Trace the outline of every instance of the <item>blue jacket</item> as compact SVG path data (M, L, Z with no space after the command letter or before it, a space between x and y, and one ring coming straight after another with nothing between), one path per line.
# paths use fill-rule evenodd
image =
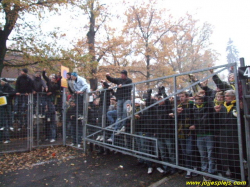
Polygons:
M77 79L74 83L74 88L76 92L80 91L81 92L90 92L90 85L87 83L85 78L78 76L77 75Z

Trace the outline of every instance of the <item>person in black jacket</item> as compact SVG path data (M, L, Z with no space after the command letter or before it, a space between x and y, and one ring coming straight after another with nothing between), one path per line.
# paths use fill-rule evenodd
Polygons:
M0 131L3 132L3 139L7 140L3 143L10 143L9 130L13 131L14 129L12 126L11 114L12 102L13 97L15 94L15 89L10 86L5 78L3 78L1 79L0 90L0 96L5 96L7 100L7 105L1 106L0 107L1 116L0 119ZM0 140L2 136L0 134Z
M239 115L240 112L238 110L237 112L235 91L233 90L229 90L225 91L225 103L222 105L218 105L214 107L216 114L215 118L219 121L216 125L216 129L220 132L219 139L220 137L219 143L220 141L220 155L222 166L222 175L236 180L240 180L241 179L240 170L240 165L239 150L238 129L238 125L237 117L241 117Z
M42 78L41 79L41 74L40 72L36 72L35 75L33 82L34 80L34 91L33 89L34 101L33 99L34 105L33 103L34 108L33 112L34 112L34 118L38 117L38 116L35 115L36 113L35 106L36 108L37 101L38 99L38 106L37 108L39 113L39 118L44 118L45 110L45 94L44 96L43 92L48 90L48 88L46 84Z
M50 142L52 143L55 142L56 134L56 129L55 114L56 116L55 109L56 111L54 103L55 101L55 97L58 90L60 89L58 84L56 75L52 74L49 79L46 75L46 68L44 68L42 75L45 80L47 84L47 89L45 98L45 102L47 110L45 117L47 122L48 122L47 128L50 128L51 134L50 138L51 138Z
M118 87L115 95L117 100L117 119L118 121L122 120L127 117L127 104L131 104L131 94L132 86L126 86L127 84L131 84L132 82L132 81L127 75L127 71L125 70L124 69L121 73L121 78L112 78L108 72L106 75L107 80L113 83L118 85ZM126 120L125 120L120 123L119 123L115 126L115 130L119 130L119 128L121 132L125 132L125 130Z
M22 115L25 115L27 111L28 95L32 93L34 89L34 84L32 79L27 75L28 73L28 69L24 68L23 70L22 68L21 75L17 78L16 85L16 95L14 107L14 114L17 115L18 119L20 122L18 130L19 131L21 130L22 126L27 124L26 121L27 120L26 117L22 117Z
M201 164L201 170L202 172L206 172L211 174L215 174L216 170L215 169L214 146L215 142L214 135L214 119L213 117L214 111L212 103L208 103L208 98L203 95L196 95L195 97L194 112L195 120L194 127L197 137L197 146L200 154ZM204 180L209 180L209 178L205 176L204 175Z

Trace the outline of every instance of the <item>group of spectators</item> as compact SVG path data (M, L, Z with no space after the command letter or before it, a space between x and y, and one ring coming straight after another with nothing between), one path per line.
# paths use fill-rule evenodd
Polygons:
M122 70L120 78L114 78L107 72L106 79L101 81L102 88L100 92L92 92L89 85L86 80L75 72L67 73L68 90L67 99L69 106L67 110L66 121L68 131L67 135L72 137L72 144L81 147L82 138L83 134L82 127L85 112L88 112L86 122L91 125L95 125L101 127L110 127L112 133L108 133L108 138L104 140L102 133L95 133L95 141L105 141L110 143L119 145L120 141L115 141L131 128L131 117L134 113L134 132L137 136L135 141L138 152L146 153L143 158L138 159L138 165L146 165L148 168L147 174L151 174L153 171L153 163L144 157L152 158L150 156L156 152L152 139L158 139L157 148L160 154L158 159L165 162L175 165L177 157L179 165L196 171L197 170L211 174L216 174L230 178L236 179L240 179L239 138L242 138L243 145L246 143L242 132L242 137L238 137L238 124L237 119L242 112L237 111L234 74L229 74L228 83L223 81L215 74L212 79L218 88L215 90L208 88L207 81L199 83L200 91L192 95L187 92L181 92L175 97L168 97L164 86L159 86L156 94L152 94L152 89L148 89L142 97L132 98L132 81L128 76L127 70ZM2 78L1 81L0 94L6 96L8 100L6 105L0 107L1 116L6 116L0 118L0 140L5 140L5 143L10 143L9 131L13 130L11 118L12 113L16 116L19 121L19 130L27 125L24 115L27 115L27 110L28 94L34 94L43 93L38 104L40 108L38 117L34 113L34 117L45 119L45 125L48 130L45 137L51 142L55 142L56 136L56 126L55 117L57 108L56 105L62 102L56 99L61 93L61 88L60 84L61 76L53 74L48 77L46 75L46 69L41 73L38 71L33 79L28 76L28 70L24 68L21 73L16 82L16 88L14 89L8 84L6 79ZM156 170L164 174L171 174L184 172L165 165L160 165L156 164ZM185 178L190 178L198 175L194 172L187 171ZM109 82L118 86L114 90ZM178 150L176 150L176 134L178 142ZM84 102L88 102L88 108L85 109ZM204 176L204 180L210 180L209 177ZM192 80L199 82L193 75ZM147 106L148 110L141 110ZM243 146L243 151L245 154L245 149Z
M105 141L102 133L93 133L98 141L104 141L119 146L123 146L121 142L121 134L124 132L130 132L132 114L135 114L134 131L136 135L136 149L140 152L147 153L148 159L156 151L151 137L158 140L159 160L175 165L177 157L180 166L191 169L195 171L200 170L207 173L235 179L240 179L240 159L238 130L238 123L237 118L242 117L242 111L237 111L234 74L230 73L228 77L228 82L221 81L217 74L213 76L213 80L217 87L216 91L210 88L207 81L201 82L192 76L193 81L199 81L200 90L197 93L181 92L175 97L168 98L165 87L161 86L158 89L158 93L153 94L152 89L148 89L145 94L141 97L132 98L132 81L128 76L126 71L121 71L121 78L112 78L108 72L106 76L107 81L102 81L102 88L106 91L100 91L100 95L90 94L95 98L89 105L87 122L92 125L94 124L100 127L110 127L114 133L108 133L109 131L105 131L108 137ZM164 174L173 174L177 172L182 173L183 171L165 165L161 166L156 163L156 170ZM146 165L148 168L147 174L152 174L154 163L140 158L137 165ZM197 176L196 172L187 171L185 177L189 178ZM245 145L244 130L244 123L241 126L243 146ZM178 151L176 151L176 137L175 122L177 122ZM118 86L114 91L109 84L108 81ZM243 147L244 158L246 158L246 149ZM211 178L204 176L203 180L211 180ZM177 106L173 105L176 98ZM150 107L146 110L141 110L146 107ZM105 121L103 114L107 116Z

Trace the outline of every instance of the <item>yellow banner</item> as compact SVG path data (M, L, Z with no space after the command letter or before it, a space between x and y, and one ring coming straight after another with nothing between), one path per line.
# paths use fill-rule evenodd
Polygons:
M7 105L7 101L5 96L1 96L3 97L0 97L0 106Z
M65 67L66 66L61 66L61 77L62 75L61 83L61 87L67 88L68 87L67 80L67 73L69 72L69 68Z

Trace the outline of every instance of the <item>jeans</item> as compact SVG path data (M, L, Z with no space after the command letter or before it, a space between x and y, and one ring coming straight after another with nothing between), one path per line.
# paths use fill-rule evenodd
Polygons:
M17 115L17 119L20 121L19 126L19 128L22 128L23 125L27 126L27 116L24 115L27 114L28 104L27 106L28 102L28 96L24 95L20 95L15 97L14 107L14 111Z
M151 142L150 141L150 140L144 138L136 137L136 146L139 152L148 153L152 152L152 146L153 146ZM139 162L144 163L146 163L148 167L152 167L152 162L150 161L145 160L141 159L139 159ZM147 133L139 132L138 132L135 134L142 136L148 137L152 137L153 136Z
M192 135L189 136L185 139L179 139L179 144L181 148L182 156L183 161L184 159L185 167L186 167L191 169L193 165L194 156L193 152L194 154L194 138L196 138Z
M55 106L51 103L50 105L49 103L51 102L47 103L48 105L49 105L48 110L45 115L45 118L46 122L45 120L46 135L46 139L55 139L56 137L56 121Z
M81 124L82 124L81 121L77 121L78 123L78 133L77 130L76 125L77 125L75 120L73 121L71 121L71 132L74 145L75 144L80 144L81 142L81 137L83 134L83 128Z
M207 172L212 174L215 173L215 162L213 154L214 154L214 136L208 135L210 136L207 136L197 137L197 145L201 158L201 169L203 172Z
M127 117L127 104L131 104L131 100L130 100L121 99L117 101L117 122ZM117 130L121 129L123 125L124 127L126 123L126 120L122 121L122 122L115 125L114 129Z
M114 124L117 118L117 110L112 110L114 111L108 111L107 113L107 117L110 124L110 125Z
M45 97L47 97L41 94L37 95L37 94L33 96L34 100L33 101L34 105L33 103L33 113L36 114L36 109L38 110L38 114L40 114L44 115L45 113L45 105L46 101ZM37 104L37 99L38 101L38 107Z
M0 128L4 127L3 133L1 130L0 140L1 142L4 138L6 140L10 140L9 132L9 128L11 123L11 105L7 105L5 106L1 106L0 109Z
M175 156L175 139L173 138L167 138L165 139L158 139L158 145L161 156L162 161L166 162L170 162L171 164L175 164L176 161ZM163 165L165 166L163 166L164 170L167 170L167 166ZM167 154L170 157L168 158L167 159ZM168 154L165 152L168 151Z

